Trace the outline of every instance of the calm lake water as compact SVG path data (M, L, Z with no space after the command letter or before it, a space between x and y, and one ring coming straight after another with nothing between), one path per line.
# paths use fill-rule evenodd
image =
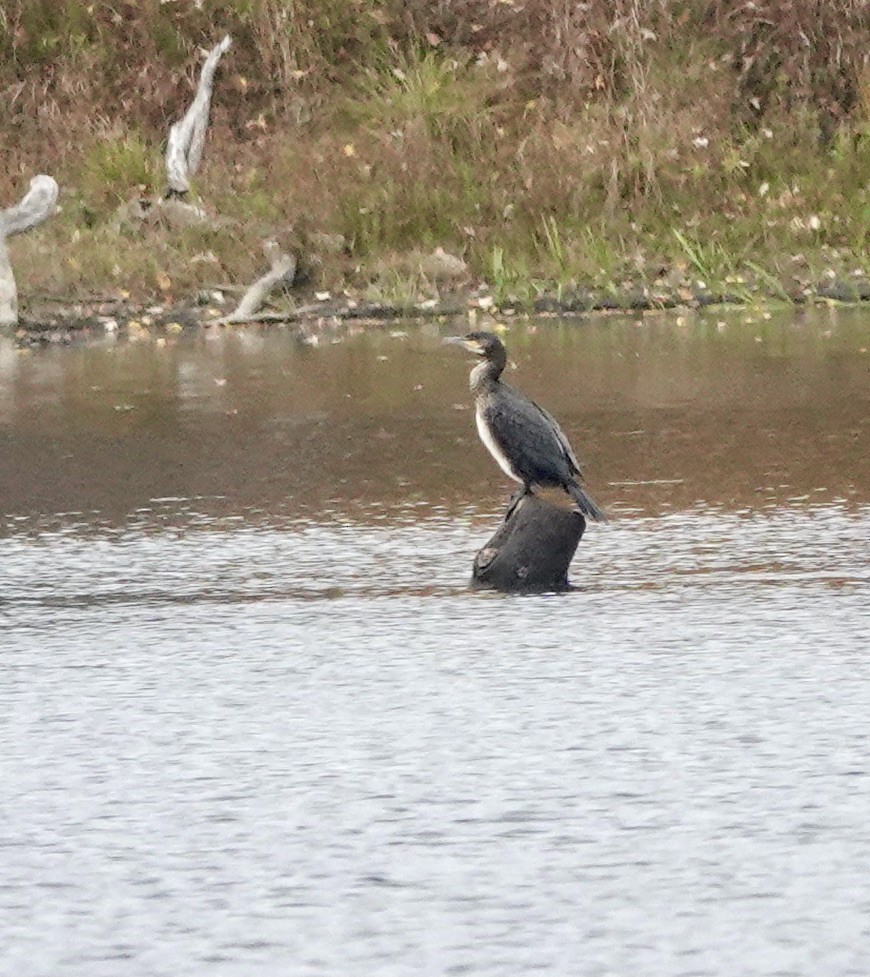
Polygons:
M436 326L360 333L303 345L287 330L200 333L156 343L106 342L26 353L0 339L0 972L10 975L359 974L868 974L870 956L870 313L859 309L763 316L752 312L512 325L505 338L517 370L509 378L556 413L584 461L591 491L612 513L610 524L588 528L571 571L577 590L562 596L510 597L467 590L472 558L497 525L511 488L476 439L463 354L439 346Z

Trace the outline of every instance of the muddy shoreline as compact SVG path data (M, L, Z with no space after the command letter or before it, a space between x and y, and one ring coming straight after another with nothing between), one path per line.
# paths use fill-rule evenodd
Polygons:
M448 296L405 305L376 303L346 294L328 297L309 295L292 307L269 307L245 323L226 323L222 321L233 306L233 297L217 289L177 302L140 304L125 296L95 296L77 302L59 298L41 298L29 304L24 296L25 311L18 325L9 331L23 348L72 343L113 334L132 339L176 334L189 329L232 328L239 325L292 327L302 340L348 323L379 324L416 319L444 319L481 314L496 317L548 316L577 317L592 314L631 314L683 308L691 311L716 306L744 307L751 304L785 303L799 306L826 303L856 304L870 301L870 277L824 281L777 296L761 290L723 291L697 287L662 288L643 285L599 290L543 293L532 302L496 304L486 288L454 292Z

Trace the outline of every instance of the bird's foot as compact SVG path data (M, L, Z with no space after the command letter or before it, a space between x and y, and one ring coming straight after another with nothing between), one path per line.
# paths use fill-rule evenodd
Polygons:
M508 521L519 504L527 495L532 494L530 486L525 485L520 489L518 490L510 497L509 504L504 521Z

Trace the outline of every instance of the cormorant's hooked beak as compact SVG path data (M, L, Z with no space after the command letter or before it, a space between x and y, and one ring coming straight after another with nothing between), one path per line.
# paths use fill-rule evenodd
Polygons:
M441 345L455 345L460 346L472 353L476 355L482 355L482 350L480 344L474 340L470 340L464 336L452 336L444 338Z

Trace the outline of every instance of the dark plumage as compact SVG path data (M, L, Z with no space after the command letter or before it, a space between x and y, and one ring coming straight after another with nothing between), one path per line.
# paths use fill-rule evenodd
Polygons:
M605 514L583 488L581 468L567 439L555 419L545 410L500 379L507 360L505 347L496 335L486 332L473 332L461 337L451 337L444 342L460 345L482 358L482 362L473 369L470 376L470 386L475 398L477 426L482 441L505 473L522 485L524 495L537 487L562 489L571 496L580 512L594 520L605 520Z

